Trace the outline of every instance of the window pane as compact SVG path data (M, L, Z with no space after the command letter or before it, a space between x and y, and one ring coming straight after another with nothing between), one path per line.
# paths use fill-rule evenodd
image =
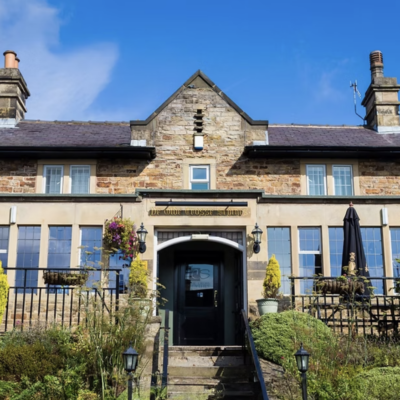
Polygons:
M99 261L101 263L101 250L97 250L94 248L100 248L102 245L102 227L81 227L81 266L84 266L92 268L100 269ZM94 283L100 281L101 273L100 271L89 271L89 277L85 286L92 287Z
M333 166L333 174L335 190L335 195L352 195L353 190L352 189L353 185L352 184L352 170L351 166Z
M291 294L290 281L288 277L292 274L291 263L291 253L290 232L290 228L270 227L267 228L268 248L268 259L274 254L279 263L281 269L281 273L282 279L281 278L282 285L280 290L285 294Z
M337 277L341 275L342 263L343 242L344 238L343 233L343 227L329 227L329 237L330 257L331 277Z
M70 268L71 241L72 233L72 227L68 226L53 226L49 228L49 242L48 257L47 266L49 269L54 268ZM54 293L56 286L51 285L50 293Z
M119 273L119 288L118 288L120 292L125 292L128 285L129 279L129 271L130 273L129 264L129 260L122 259L122 252L120 251L115 254L110 255L109 260L109 269L118 269L122 272ZM112 289L116 288L116 271L111 271L109 275L109 287Z
M0 261L2 262L2 266L3 268L7 268L8 264L8 254L9 234L9 226L0 226Z
M26 282L25 279L25 270L16 270L16 287L37 287L38 283L38 278L39 258L40 238L41 226L19 226L18 231L17 256L16 268L28 268L33 270L26 272ZM23 292L23 290L19 288L19 292Z
M192 170L192 179L195 180L199 179L206 180L207 178L207 168L193 167Z
M311 227L309 228L299 228L299 238L300 244L299 255L300 277L310 277L322 273L321 250L321 243L320 228L315 228ZM313 279L300 280L300 289L302 294L311 294L313 287ZM303 254L308 253L310 254Z
M365 254L370 276L373 277L384 277L383 260L383 254L382 246L381 229L378 227L362 227L361 230L362 237ZM376 288L374 291L375 294L383 294L383 282L379 280L371 280L371 285Z
M63 172L63 167L61 166L45 166L45 193L52 194L58 194L62 192L61 189L62 176Z
M321 166L307 165L307 175L309 190L309 195L325 195L325 166Z
M209 184L207 182L201 183L197 183L193 182L192 185L192 189L195 190L205 190L209 189Z
M320 252L321 250L320 230L319 228L315 228L311 227L313 228L299 228L300 236L300 251L305 251Z
M90 173L90 166L71 166L71 194L84 194L89 193Z

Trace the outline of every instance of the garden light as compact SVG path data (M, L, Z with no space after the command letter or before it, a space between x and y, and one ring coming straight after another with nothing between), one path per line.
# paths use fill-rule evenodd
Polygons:
M302 375L302 396L303 400L307 400L307 388L306 373L308 369L309 361L310 354L303 348L303 344L301 342L301 346L300 348L294 355L296 358L297 366Z
M139 251L140 253L144 253L146 250L146 237L147 233L148 233L143 224L143 222L142 221L140 228L136 231L137 235L139 244Z
M138 354L136 350L132 348L131 343L128 349L122 354L123 356L123 360L124 368L128 374L129 375L128 386L128 400L132 400L132 393L133 389L132 380L132 374L136 369L138 361Z
M258 254L260 252L260 248L261 238L263 232L259 227L257 223L256 223L255 227L252 232L253 238L254 236L254 241L253 250L255 254Z

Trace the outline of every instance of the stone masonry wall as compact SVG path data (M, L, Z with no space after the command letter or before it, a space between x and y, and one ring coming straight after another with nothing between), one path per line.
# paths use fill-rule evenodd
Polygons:
M27 160L0 160L0 193L35 193L37 169L37 165L35 161Z
M265 140L265 127L250 127L237 112L210 88L196 89L186 89L159 114L156 121L152 123L153 133L147 126L141 130L135 129L132 133L132 139L147 139L147 144L156 146L157 158L150 162L136 162L99 160L97 167L98 180L97 185L97 193L132 193L138 188L184 189L183 169L189 166L183 164L184 159L199 158L216 159L216 189L262 189L269 194L300 194L300 161L291 159L249 160L242 155L244 146L256 140ZM204 148L201 152L193 149L194 119L197 110L202 110L203 117Z
M400 162L391 162L387 161L383 162L373 160L359 161L360 187L360 195L400 195Z

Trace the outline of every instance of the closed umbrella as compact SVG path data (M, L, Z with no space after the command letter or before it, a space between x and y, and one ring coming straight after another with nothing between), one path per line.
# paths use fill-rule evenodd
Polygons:
M342 259L342 275L363 277L369 279L361 279L358 281L364 281L364 296L370 296L369 281L370 276L363 246L358 214L354 208L351 202L344 218L344 237Z

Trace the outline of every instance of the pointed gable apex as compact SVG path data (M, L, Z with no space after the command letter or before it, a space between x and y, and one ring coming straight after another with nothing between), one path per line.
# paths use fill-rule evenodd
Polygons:
M205 88L209 87L223 99L231 107L241 116L245 119L248 124L253 125L268 125L268 120L254 120L246 113L232 100L218 88L212 80L204 73L200 70L198 70L175 92L159 107L145 120L138 120L130 121L130 126L143 126L147 125L167 107L178 95L186 89L191 87L196 88Z

